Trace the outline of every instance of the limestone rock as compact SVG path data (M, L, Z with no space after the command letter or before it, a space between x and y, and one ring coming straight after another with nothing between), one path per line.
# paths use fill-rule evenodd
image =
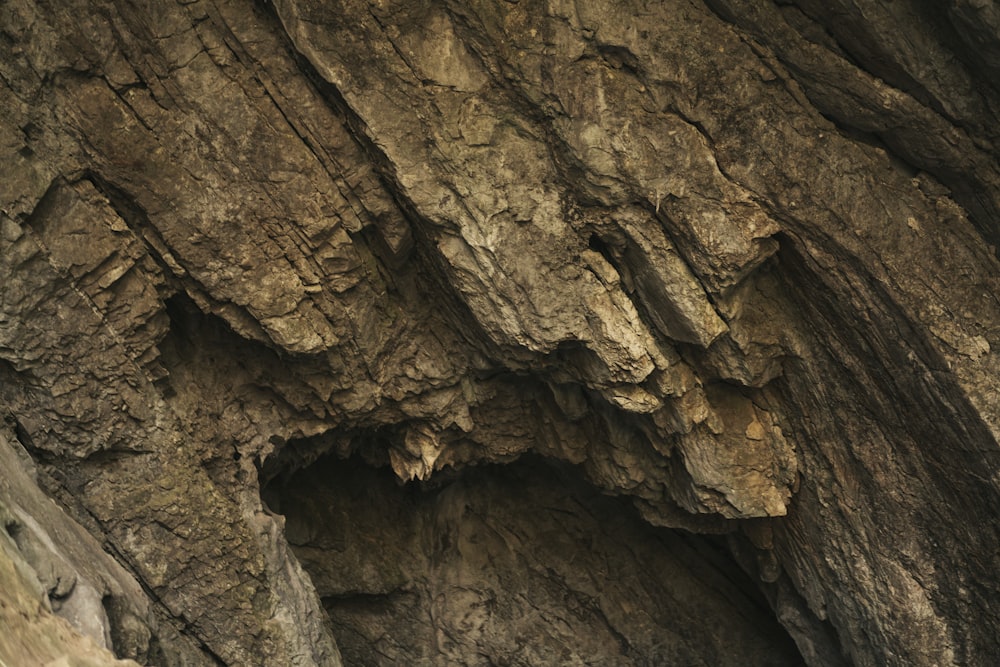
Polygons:
M1000 652L1000 601L993 586L1000 552L1000 355L1000 149L1000 16L989 2L689 0L561 2L482 0L184 0L172 2L8 0L0 11L0 447L1 564L12 578L0 604L33 605L23 637L61 637L38 660L58 661L77 640L150 665L329 665L360 664L702 664L917 665L984 664Z

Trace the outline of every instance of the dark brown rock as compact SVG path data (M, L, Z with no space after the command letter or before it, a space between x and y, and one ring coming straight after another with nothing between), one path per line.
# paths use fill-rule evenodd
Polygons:
M321 665L360 664L705 664L916 665L983 664L999 653L1000 598L996 592L1000 373L998 85L1000 19L990 2L631 2L251 0L156 2L9 0L0 12L0 404L6 419L0 454L14 470L0 489L0 508L16 533L2 555L78 627L121 656L150 664Z

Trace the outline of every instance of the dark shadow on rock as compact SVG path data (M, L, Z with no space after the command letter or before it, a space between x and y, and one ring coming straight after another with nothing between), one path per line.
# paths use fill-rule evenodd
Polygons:
M286 516L286 536L320 594L347 665L423 664L474 665L799 665L803 660L757 589L716 538L648 526L626 501L602 495L585 482L576 467L528 456L511 465L475 467L423 483L401 484L388 468L374 468L357 459L323 458L305 469L273 479L262 493L269 508Z

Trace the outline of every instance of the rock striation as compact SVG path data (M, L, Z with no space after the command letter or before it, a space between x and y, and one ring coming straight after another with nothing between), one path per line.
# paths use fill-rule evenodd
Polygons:
M866 1L402 0L7 0L0 13L0 465L0 578L0 610L26 609L18 644L0 641L0 661L56 665L85 650L92 665L128 660L150 665L533 664L982 665L999 653L1000 270L995 247L1000 237L1000 15L990 2Z

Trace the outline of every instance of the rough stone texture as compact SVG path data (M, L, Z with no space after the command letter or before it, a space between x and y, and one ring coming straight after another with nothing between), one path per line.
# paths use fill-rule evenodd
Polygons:
M837 665L985 664L1000 653L998 490L1000 462L1000 269L995 252L1000 221L1000 14L993 2L738 1L236 0L7 0L0 16L0 406L5 416L3 509L10 537L0 564L28 562L56 610L119 656L151 664L334 665L347 662L425 661L429 664L656 664L670 656L678 662ZM797 647L797 657L772 623L746 611L764 600ZM410 482L405 512L395 489L357 459ZM632 572L613 580L609 562Z
M600 496L571 469L554 469L531 460L499 468L480 467L435 488L400 487L389 470L376 471L353 461L323 461L267 487L264 499L288 518L284 532L304 567L310 572L331 621L346 662L351 664L544 665L571 664L616 665L801 665L795 645L767 609L767 602L717 545L671 530L650 530L627 505ZM387 516L393 518L375 549L370 526L385 522Z
M72 667L135 666L133 661L116 661L107 648L127 646L135 656L145 661L164 657L158 653L159 638L149 631L168 637L175 654L195 658L199 655L196 647L187 647L168 626L163 628L139 583L101 549L101 545L38 489L31 460L23 450L0 434L0 528L0 628L0 663L11 666L47 665Z

